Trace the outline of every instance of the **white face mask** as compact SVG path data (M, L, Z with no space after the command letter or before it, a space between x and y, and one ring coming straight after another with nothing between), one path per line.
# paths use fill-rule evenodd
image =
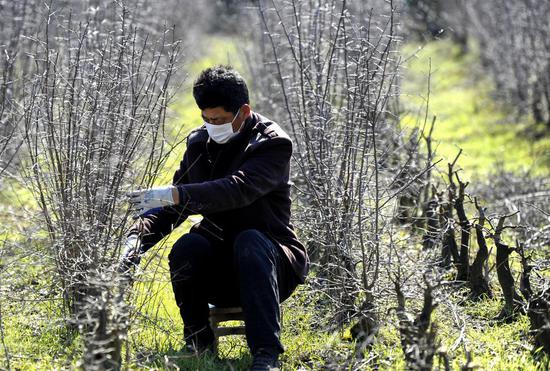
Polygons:
M232 138L238 134L238 131L233 133L233 128L232 126L233 122L239 113L240 111L234 116L232 121L228 123L216 125L205 122L204 123L206 127L208 133L211 139L217 143L222 144L228 142Z

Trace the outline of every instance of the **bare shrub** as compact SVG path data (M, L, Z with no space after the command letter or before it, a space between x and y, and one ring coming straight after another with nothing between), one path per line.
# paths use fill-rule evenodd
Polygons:
M531 0L523 0L510 3L492 1L477 3L464 3L469 19L468 31L480 44L480 52L487 68L496 84L496 94L507 102L512 103L520 114L531 113L536 121L543 122L550 127L550 61L550 42L548 37L550 26L545 20L550 16L550 3Z
M25 53L31 43L26 37L35 31L36 25L32 22L37 12L32 1L13 1L1 0L0 5L0 17L2 21L0 25L0 51L1 65L0 90L0 184L1 186L6 175L14 175L19 161L18 152L22 145L24 135L22 122L23 114L28 107L20 105L24 90L24 85L27 80L31 65Z
M169 96L169 83L175 73L179 46L168 31L160 34L160 38L150 40L129 23L130 15L123 3L110 2L96 8L87 8L83 14L74 14L68 9L58 9L51 3L46 7L44 28L35 36L33 48L29 55L34 64L33 79L27 86L23 104L29 108L24 115L28 171L25 176L41 210L51 245L50 249L62 291L66 319L82 335L85 345L83 364L86 368L115 368L120 366L121 341L125 336L128 312L121 298L123 287L115 268L127 224L128 214L122 198L130 182L150 186L157 176L170 149L164 135L164 124ZM99 11L111 14L112 18L98 18L93 15Z
M391 262L386 242L392 239L395 208L401 195L413 187L418 187L431 164L420 163L410 167L416 156L409 156L411 149L418 148L419 137L407 139L399 129L397 103L399 66L396 5L392 2L378 1L365 2L320 0L313 2L288 1L260 1L259 12L265 33L254 41L260 53L248 56L254 88L259 91L258 106L276 116L289 131L295 144L294 165L296 200L295 217L301 237L307 244L315 271L310 279L311 287L324 293L323 309L330 308L328 320L331 328L336 328L355 320L351 331L359 346L358 356L373 341L378 327L376 301L381 299L384 284L379 283L382 267Z

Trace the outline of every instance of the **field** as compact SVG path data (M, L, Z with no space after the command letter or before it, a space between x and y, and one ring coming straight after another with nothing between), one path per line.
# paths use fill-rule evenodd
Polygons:
M443 166L455 156L460 147L464 150L459 162L463 170L463 179L486 181L497 167L520 173L526 171L548 175L550 171L550 139L533 139L535 134L525 132L531 118L511 118L507 109L494 102L491 97L491 84L486 77L472 78L469 70L475 63L475 55L460 55L457 47L445 41L425 45L409 63L403 77L404 106L407 112L402 121L405 130L422 117L428 91L427 76L431 59L431 71L428 121L437 116L434 139L437 144L437 155L443 158ZM52 279L55 267L44 252L48 239L41 229L40 219L31 194L22 184L6 181L0 194L0 217L5 231L0 239L0 328L1 332L0 367L19 369L51 369L78 366L81 342L65 329L59 310L59 291ZM135 293L131 299L132 323L123 351L127 368L170 368L210 370L246 369L251 359L243 338L224 338L220 350L221 360L210 357L199 359L181 356L182 325L172 294L166 257L174 241L189 229L188 221L153 250L141 264ZM528 317L520 316L510 324L493 321L502 306L500 296L474 303L459 304L463 298L462 289L449 289L436 311L434 318L442 350L450 357L453 370L467 363L466 352L471 353L471 365L483 370L534 370L546 361L533 357ZM319 325L325 317L321 307L316 306L317 298L305 284L283 305L283 342L287 348L282 358L285 370L335 368L355 349L348 330L333 332L324 331ZM405 368L394 312L395 302L387 301L382 309L384 321L374 347L364 355L373 369L392 370ZM199 112L194 106L188 82L172 105L173 117L169 123L174 137L182 137L188 130L201 124ZM192 63L188 70L191 77L203 67L214 63L231 61L238 65L235 48L225 40L215 40L215 53ZM158 180L158 185L169 181L184 149L184 144L179 144L167 162L166 171ZM407 45L403 50L412 55L417 46ZM497 282L492 282L494 292L499 293Z

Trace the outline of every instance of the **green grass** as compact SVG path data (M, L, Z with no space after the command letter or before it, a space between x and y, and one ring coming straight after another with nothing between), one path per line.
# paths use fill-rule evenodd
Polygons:
M453 370L459 370L466 362L465 348L469 351L472 357L473 365L482 370L534 370L543 369L544 362L549 362L548 358L539 362L531 353L532 347L529 333L529 321L526 315L521 315L514 321L510 323L497 322L493 320L500 310L502 303L499 299L489 299L474 303L468 303L461 306L450 307L440 304L433 313L432 319L436 324L437 338L440 344L439 350L447 354ZM395 315L384 316L385 323L371 352L367 354L376 359L371 369L390 370L405 369L405 361L400 345L400 339ZM439 365L439 356L434 357L434 365ZM462 330L462 323L466 324Z
M166 255L170 249L162 247L159 254L149 258L140 279L140 283L136 285L137 295L133 302L136 309L136 320L130 338L131 353L135 359L129 363L133 367L168 367L167 362L174 364L183 369L212 370L232 369L245 370L252 361L244 337L234 336L221 338L219 350L219 359L208 355L198 359L178 351L183 345L183 328L171 289ZM282 357L287 369L295 369L300 366L309 367L323 364L325 359L336 351L349 352L350 342L343 342L339 333L326 333L312 329L312 323L316 322L315 313L303 300L308 297L303 286L283 304L283 324L282 340L286 347L286 351ZM170 240L165 243L170 247L177 237L170 236ZM141 360L136 360L135 355L140 355Z
M427 44L410 65L404 82L405 106L410 112L402 119L406 127L417 124L422 114L423 99L418 94L425 94L428 56L433 60L429 117L436 113L438 118L434 135L438 144L437 153L447 161L453 159L459 147L465 151L458 164L464 169L463 179L483 177L493 171L499 162L507 169L517 171L531 166L538 173L546 173L549 167L541 160L550 147L549 139L536 141L525 139L524 133L530 119L511 122L509 113L490 99L491 83L485 78L470 78L470 69L477 63L474 55L460 56L457 48L446 42ZM215 370L246 369L251 360L243 337L223 338L220 347L221 360L210 356L202 358L189 357L178 351L183 344L183 326L173 297L167 263L167 255L174 242L189 229L191 222L186 222L147 255L142 263L131 301L132 322L123 353L130 369L156 369ZM57 369L77 366L82 347L78 338L71 342L64 342L66 331L59 312L58 298L50 296L57 292L47 277L53 276L51 261L42 260L36 265L33 253L22 256L0 254L0 265L11 263L9 278L1 268L0 300L6 345L11 356L11 367L15 369ZM506 370L514 369L535 370L538 364L531 354L531 342L528 318L522 315L510 325L492 321L502 306L496 286L497 298L450 308L443 303L437 308L434 317L442 346L449 354L454 370L465 362L464 346L471 351L474 363L481 369ZM316 304L306 284L283 304L283 328L282 339L287 351L283 354L284 370L335 368L353 352L354 346L346 331L330 332L320 330L318 325L326 315ZM372 359L371 369L389 370L404 369L405 365L395 318L390 307L395 305L393 301L381 310L382 328L375 344L364 356ZM195 106L189 79L170 108L174 117L168 124L167 131L172 143L177 143L193 128L201 125L200 112ZM28 237L20 219L10 217L8 204L18 210L17 203L36 210L31 194L14 183L0 192L2 211L2 239L23 242ZM238 49L231 40L218 38L208 41L209 48L204 57L188 66L192 78L205 67L220 63L232 63L239 67ZM186 147L182 143L174 148L156 185L170 182ZM42 232L26 245L33 252L48 240ZM0 367L5 366L4 349L0 343ZM457 303L462 299L457 292L448 302ZM454 316L466 324L463 333ZM410 53L414 47L408 46L404 49Z
M438 165L441 170L446 171L447 163L453 160L461 147L463 152L457 164L465 171L461 174L465 180L482 178L495 171L498 167L515 172L531 170L535 174L548 176L550 167L550 136L536 140L529 137L529 130L535 125L530 117L515 117L511 108L495 102L491 94L494 88L490 78L480 73L475 53L461 55L459 47L447 41L436 41L428 44L418 51L416 45L406 45L403 49L404 55L416 55L407 63L404 74L402 91L403 103L406 113L401 119L405 128L424 124L425 105L428 99L428 77L430 73L428 120L425 130L427 134L433 115L437 117L433 134L436 157L444 160Z

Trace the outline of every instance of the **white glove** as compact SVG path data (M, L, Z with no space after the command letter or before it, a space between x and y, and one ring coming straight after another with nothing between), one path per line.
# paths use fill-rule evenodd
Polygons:
M129 271L133 267L139 265L141 257L142 252L141 247L141 243L140 239L137 234L133 234L128 237L124 246L124 250L122 254L120 264L120 268L121 272L125 272Z
M162 186L149 189L133 191L127 194L135 218L151 209L160 207L171 206L175 204L172 191L175 187L171 185L167 186Z

